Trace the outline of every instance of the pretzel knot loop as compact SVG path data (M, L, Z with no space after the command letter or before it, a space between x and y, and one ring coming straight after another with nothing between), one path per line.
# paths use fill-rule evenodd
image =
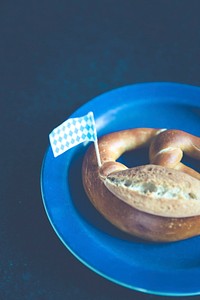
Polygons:
M180 162L183 156L183 153L193 158L200 160L200 138L180 130L167 130L160 133L152 142L150 146L150 163L182 171L200 180L200 174L193 169Z

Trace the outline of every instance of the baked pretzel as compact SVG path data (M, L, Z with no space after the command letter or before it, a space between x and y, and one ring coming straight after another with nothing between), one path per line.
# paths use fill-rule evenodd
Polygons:
M150 163L176 169L186 173L200 180L200 174L193 169L180 162L182 158L184 153L193 158L200 160L200 138L183 131L179 130L166 130L158 135L152 142L150 148Z
M124 165L116 161L124 152L133 150L139 147L149 147L152 141L156 142L157 138L162 134L162 129L140 128L116 132L106 135L99 139L99 148L102 166L98 166L94 145L91 145L85 155L82 168L82 175L84 188L90 200L97 210L108 220L118 228L130 234L147 240L158 241L174 241L183 239L200 234L200 181L183 172L166 167L153 164L132 168L128 168Z

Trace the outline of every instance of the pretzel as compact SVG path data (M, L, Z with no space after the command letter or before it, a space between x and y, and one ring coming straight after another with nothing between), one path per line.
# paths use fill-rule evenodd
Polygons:
M176 169L186 173L200 180L200 174L196 171L180 162L183 156L183 153L193 158L200 160L200 138L183 131L179 130L167 130L159 134L151 143L149 154L150 158L150 163Z
M164 133L162 129L144 128L137 128L108 134L99 139L99 148L102 166L98 166L94 145L91 145L86 153L83 161L82 172L83 186L91 202L94 206L108 221L121 230L134 236L144 239L158 242L175 241L180 240L200 234L200 181L183 172L163 166L152 164L130 168L116 161L124 152L133 150L142 147L149 147L152 142L156 145L156 140ZM151 152L152 158L154 153L152 145Z

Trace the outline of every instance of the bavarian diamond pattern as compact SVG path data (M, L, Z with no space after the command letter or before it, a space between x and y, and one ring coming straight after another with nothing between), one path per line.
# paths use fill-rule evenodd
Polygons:
M67 120L59 126L52 131L49 136L51 146L55 157L58 156L66 151L71 148L79 144L80 143L87 141L93 141L97 140L96 128L95 127L94 117L92 112L89 112L88 114L82 117L76 118L72 118Z

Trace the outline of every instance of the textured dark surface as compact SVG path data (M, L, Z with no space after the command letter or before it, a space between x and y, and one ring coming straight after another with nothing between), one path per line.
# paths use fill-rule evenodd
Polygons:
M0 32L1 36L0 59L0 98L1 130L0 216L0 299L13 300L95 299L99 300L118 299L161 299L165 298L132 291L110 282L89 270L73 257L60 242L50 225L43 208L40 190L40 172L43 156L48 144L48 135L50 131L68 117L76 108L97 95L114 88L131 83L155 81L169 81L200 85L199 66L200 32L199 1L169 0L152 1L144 0L133 1L105 0L97 1L79 0L71 1L67 0L55 1L0 1Z

